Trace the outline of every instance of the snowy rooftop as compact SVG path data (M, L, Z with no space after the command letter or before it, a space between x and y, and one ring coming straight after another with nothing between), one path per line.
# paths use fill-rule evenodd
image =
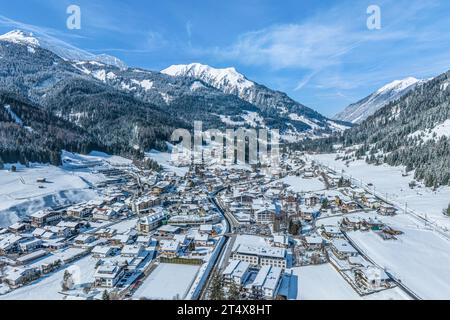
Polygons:
M241 254L254 255L270 257L277 258L285 258L286 256L286 249L282 248L277 248L266 246L256 246L250 245L242 244L237 248L236 252Z
M266 265L261 268L258 273L253 283L253 286L271 290L276 290L277 287L280 282L283 271L283 268L268 266Z
M163 251L172 251L174 252L178 251L180 242L176 240L161 240L160 243L160 250Z
M336 239L332 241L333 246L340 252L351 253L357 253L357 251L348 241L341 239Z

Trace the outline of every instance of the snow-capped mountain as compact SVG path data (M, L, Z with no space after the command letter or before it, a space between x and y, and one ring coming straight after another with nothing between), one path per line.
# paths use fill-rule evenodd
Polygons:
M37 46L51 51L63 59L75 61L94 61L118 67L122 69L126 68L126 64L119 59L115 57L103 54L97 55L88 52L75 47L63 41L46 35L39 35L19 30L14 30L12 31L0 36L0 40L17 44L29 45L29 50L33 51Z
M423 180L427 187L436 187L442 185L450 185L450 115L449 111L450 99L450 70L419 85L420 81L409 80L403 83L398 82L385 87L381 92L393 90L401 92L415 85L407 94L386 105L358 125L329 141L333 144L356 149L355 153L356 157L365 158L367 162L377 164L386 163L393 166L405 166L407 171L414 171L414 177L418 180Z
M219 69L213 68L209 66L198 63L194 63L187 65L174 65L160 72L172 76L183 76L192 77L203 81L227 94L237 95L241 97L245 96L246 91L256 84L245 78L245 76L236 71L233 67L229 68Z
M282 92L273 90L248 79L233 68L217 69L199 64L171 67L161 72L127 67L116 58L102 55L93 55L54 38L16 30L0 36L0 69L4 73L0 80L0 87L7 92L15 92L35 104L50 110L55 115L89 130L102 126L102 143L108 144L117 137L106 129L110 126L108 112L101 111L101 106L110 105L109 110L122 118L116 124L123 130L133 125L135 134L125 131L120 134L125 140L113 147L118 149L131 141L145 149L167 138L174 126L190 129L194 120L202 121L205 129L212 128L222 129L239 126L278 129L285 140L294 142L306 138L320 138L347 129L346 123L330 120L319 113L295 101ZM143 141L146 135L150 135L150 139ZM103 139L103 132L109 137ZM147 112L153 115L147 117Z
M305 106L295 101L282 92L270 89L266 87L248 79L233 67L220 69L197 63L186 65L173 65L161 71L163 73L175 77L189 77L197 79L227 94L234 95L260 109L260 114L264 117L275 117L283 121L281 126L290 137L289 140L297 139L300 137L316 137L325 134L337 131L341 131L349 127L344 124L335 122L326 118L320 114ZM240 115L244 120L246 115Z
M27 33L20 30L15 30L2 35L0 35L0 41L4 41L11 42L18 44L26 44L34 47L36 46L40 46L40 43L37 38L36 39L32 33Z
M358 124L362 122L381 108L402 97L419 85L427 81L425 80L419 80L413 77L409 77L402 80L396 80L384 86L372 94L356 103L349 105L346 109L335 116L334 119Z

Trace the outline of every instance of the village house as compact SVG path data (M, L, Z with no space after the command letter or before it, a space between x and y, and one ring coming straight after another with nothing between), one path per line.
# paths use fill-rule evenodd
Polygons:
M290 237L285 235L274 235L271 241L271 242L274 247L283 248L289 248L290 244Z
M162 237L173 237L173 235L178 234L180 233L181 229L180 227L169 225L163 225L158 229L157 234Z
M130 257L134 258L142 256L145 251L143 247L140 245L126 245L122 248L121 252L121 256L124 257Z
M61 226L62 227L54 226L44 226L43 229L50 233L54 234L57 237L67 238L73 235L72 231L70 228ZM45 239L45 234L40 237L43 239Z
M166 217L165 214L161 213L153 213L153 214L140 218L137 225L137 229L139 233L142 233L147 234L151 232L161 226Z
M308 222L310 222L319 217L321 213L320 210L320 206L312 207L310 207L300 206L300 215L302 219Z
M222 218L221 214L214 212L212 212L205 215L192 214L186 215L179 215L173 216L169 219L169 223L175 225L182 225L199 226L203 224L217 224L221 222Z
M254 216L255 221L258 223L264 224L273 223L275 216L276 211L275 210L274 208L270 208L266 207L268 208L262 208L259 210L255 211Z
M88 223L72 221L60 221L56 226L60 228L68 228L70 231L70 235L76 235L87 227Z
M26 240L19 243L19 247L21 252L24 253L28 253L36 250L42 247L43 241L39 239L34 238L30 238Z
M266 200L261 199L257 199L253 201L252 206L252 213L256 222L261 223L267 224L268 223L273 223L276 212L277 212L275 204L272 203Z
M24 233L30 230L31 226L29 224L25 223L17 222L17 223L10 225L8 228L9 231L16 234Z
M18 252L19 248L19 243L22 239L23 237L19 235L11 234L6 234L0 237L0 254L3 255Z
M238 260L231 260L227 267L225 269L223 273L223 279L225 285L229 285L233 282L239 286L242 286L246 281L250 274L249 270L250 268L250 263Z
M324 239L318 236L307 236L303 238L303 242L302 240L304 246L307 250L314 251L322 250L324 246Z
M252 285L252 294L253 298L258 299L264 298L267 299L273 299L276 297L282 281L283 275L283 268L275 267L268 265L261 267Z
M172 185L171 184L169 181L162 181L153 186L152 189L151 193L157 196L160 195L169 191Z
M55 211L49 211L43 210L30 215L31 221L31 225L35 227L42 227L46 225L55 225L62 219L62 215L61 212Z
M209 224L201 224L199 228L199 233L202 234L206 234L210 236L214 236L216 233L214 229L213 225Z
M94 220L98 220L109 221L114 220L118 218L118 213L114 210L110 208L97 208L93 210L93 218Z
M371 209L377 209L379 208L381 204L380 200L379 200L375 197L367 195L366 195L361 199L363 200L363 204L367 207Z
M159 244L159 252L161 256L171 258L177 257L179 253L180 249L180 242L176 240L161 240Z
M391 280L384 270L377 267L371 265L367 267L354 269L355 279L357 283L370 290L378 290L388 287Z
M61 259L55 256L51 256L53 257L47 258L44 261L46 262L42 262L39 267L40 269L40 271L43 275L48 274L54 271L60 267L62 263Z
M124 246L133 243L137 237L137 235L130 233L126 233L128 234L117 234L110 239L110 243L113 245Z
M377 218L375 217L374 219L370 217L369 219L365 219L361 224L361 229L364 230L368 231L366 230L378 231L382 230L385 225L384 223Z
M47 231L45 229L41 228L35 228L31 234L33 236L37 238L42 238L42 237Z
M68 244L65 239L61 238L57 239L53 239L47 240L43 239L43 248L48 249L46 250L54 251L62 249L68 246Z
M40 275L38 270L34 268L17 268L6 274L3 279L5 283L6 283L13 289L19 288L20 287L34 280L38 279Z
M347 216L342 219L340 224L342 228L346 229L347 230L357 230L361 228L362 222L360 218L356 217Z
M152 238L153 237L146 235L148 236L141 236L143 235L139 236L138 237L136 240L136 244L139 244L145 247L156 246L157 242L157 240Z
M237 248L233 253L233 259L237 260L241 260L249 263L253 266L259 266L268 265L277 267L286 268L287 264L287 250L283 248L278 248L266 246L255 246L243 244L240 244Z
M116 248L112 246L102 246L98 245L93 248L91 252L94 258L104 258L112 256L117 249L118 248Z
M330 243L332 244L331 248L333 252L338 258L342 260L347 259L350 257L354 257L358 255L358 251L347 241L343 239L335 239Z
M16 260L19 265L24 265L48 255L48 252L44 250L41 249L27 254L22 256L21 256Z
M321 234L328 239L338 238L342 238L343 236L342 232L341 231L338 227L334 226L322 226L321 229Z
M78 206L73 206L67 209L67 216L73 219L81 220L86 219L92 217L92 210L94 209L88 206L76 205Z
M348 196L342 194L341 196L336 196L335 201L336 205L344 212L351 212L359 209L359 205L352 199Z
M306 206L313 207L319 204L320 202L320 198L318 195L314 194L306 194L304 197L304 202Z
M196 233L193 240L196 247L205 247L214 244L209 242L209 235L207 234Z
M125 271L123 266L107 263L104 264L99 266L96 270L94 274L95 286L99 287L112 288L119 282L124 275Z
M244 204L251 204L256 197L253 194L244 192L240 192L239 190L235 190L234 193L233 200Z
M156 196L147 196L140 198L131 203L131 210L137 214L141 214L147 212L153 207L157 206L161 204L161 198L160 198Z
M381 205L380 207L379 205L378 211L377 209L378 214L385 216L392 216L396 214L397 208L396 210L393 206L385 205Z
M80 246L85 246L90 244L96 241L96 237L94 235L90 234L79 234L74 240L74 244Z

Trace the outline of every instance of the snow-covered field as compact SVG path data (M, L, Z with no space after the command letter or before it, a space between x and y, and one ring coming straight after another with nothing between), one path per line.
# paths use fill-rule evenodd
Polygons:
M105 153L96 151L92 151L89 155L81 155L63 151L62 155L63 167L68 170L80 168L93 167L96 165L100 165L101 166L107 164L118 166L127 166L132 165L132 160L124 158L119 156L109 155Z
M46 277L41 278L32 284L13 291L5 295L0 295L0 300L62 300L65 296L60 293L62 288L61 284L63 279L64 271L69 268L70 272L74 274L74 270L77 270L76 274L79 274L79 281L78 285L80 285L94 281L93 277L95 269L96 260L90 256L83 258L78 261L55 273L53 273Z
M359 295L352 288L339 274L330 264L324 264L324 265L293 268L294 276L298 276L297 300L341 300L339 299L348 300L354 300L359 299Z
M170 163L171 157L171 153L162 152L154 150L153 150L145 155L155 161L166 170L169 172L172 172L179 176L185 176L185 175L188 171L188 167L177 167L173 165Z
M238 246L242 244L243 245L262 246L266 246L268 245L266 240L262 237L254 235L237 235L232 249L234 252L238 247Z
M372 232L353 232L348 234L352 240L378 264L386 269L420 297L424 299L450 299L450 271L447 267L450 263L450 242L434 232L413 224L410 217L406 216L400 216L389 219L391 226L405 232L395 241L385 241Z
M0 170L0 227L8 226L18 221L20 217L31 214L38 211L49 207L76 202L87 201L97 198L97 194L92 190L89 189L89 184L97 182L101 177L82 171L72 172L58 167L47 165L35 165L29 168L19 166L17 172L14 173L7 170ZM36 183L39 178L44 178L49 182L45 183Z
M172 300L176 298L183 299L190 288L200 267L196 266L172 264L166 264L162 263L152 272L142 285L136 292L133 297L137 299L143 298L159 300Z
M63 166L59 167L43 164L31 164L28 168L16 163L17 172L10 172L11 164L5 165L5 169L0 170L0 227L6 227L16 222L22 217L47 208L98 199L98 194L90 188L106 178L101 174L93 173L96 169L111 165L118 166L127 166L132 165L132 161L118 156L112 156L99 152L92 152L88 155L74 154L63 150L62 157ZM44 183L36 182L41 179L46 179Z
M387 270L421 298L426 299L450 299L450 271L446 266L450 264L450 242L432 230L416 219L408 215L402 214L392 217L382 217L373 212L352 214L350 216L368 219L377 217L382 222L397 230L404 232L404 234L397 236L398 240L384 240L373 232L351 232L347 234L366 255L381 267ZM317 225L336 225L343 217L332 217L319 220Z
M395 217L382 217L373 213L359 213L354 216L368 215L366 216L376 217L395 229L405 232L396 240L386 241L372 232L350 232L349 236L367 256L380 266L385 268L419 297L425 299L450 299L450 272L447 267L450 263L450 240L437 232L436 228L408 214L401 212ZM385 165L377 166L367 164L363 161L350 162L348 168L343 161L335 161L336 154L316 155L311 157L339 172L343 170L346 175L362 181L365 185L372 183L376 192L402 208L407 201L407 206L419 215L444 228L450 228L450 219L442 214L442 210L450 203L450 187L442 187L435 191L425 187L421 184L414 189L409 189L409 183L413 180L413 176L403 177L404 168ZM318 224L331 225L336 224L341 218L332 217L318 221Z
M296 300L362 300L387 300L391 299L400 300L408 299L408 296L404 293L399 288L395 288L387 290L371 295L360 297L356 292L330 264L325 264L323 265L292 268L294 276L298 278L297 295Z
M283 177L282 181L287 184L291 186L289 189L295 192L312 192L321 190L325 189L325 187L324 183L317 178L306 179L301 177L293 176L288 176L284 178Z
M410 189L409 184L413 179L413 174L407 177L403 177L404 167L394 167L386 165L375 166L369 165L362 160L349 163L348 169L344 162L335 160L336 154L326 154L322 155L312 155L311 157L339 172L344 169L346 175L349 175L358 180L362 180L364 184L372 183L375 187L375 191L404 208L406 202L409 209L413 210L442 226L450 229L450 218L442 214L443 209L447 207L450 202L450 187L442 187L435 191L429 188L423 186Z

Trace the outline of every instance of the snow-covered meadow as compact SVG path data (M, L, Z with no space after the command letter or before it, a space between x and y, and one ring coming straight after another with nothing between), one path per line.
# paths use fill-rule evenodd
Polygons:
M97 198L97 193L89 188L89 184L97 182L99 177L93 175L88 172L72 172L59 167L47 165L36 165L29 167L18 166L17 172L11 172L7 170L0 170L0 227L6 227L16 222L22 217L33 213L43 209L55 206L92 200ZM45 178L47 182L43 183L37 183L38 179L42 179Z
M317 178L313 178L309 179L304 178L295 176L288 176L284 178L283 177L282 181L287 184L291 186L288 188L294 192L311 192L323 190L325 189L325 187L324 183Z
M194 280L201 266L196 266L176 264L168 264L162 263L154 270L139 288L133 296L134 298L138 299L143 298L147 299L162 300L184 299Z
M99 197L93 186L105 180L104 176L96 172L96 169L111 165L118 166L128 166L133 164L131 160L116 156L112 156L99 152L93 152L88 155L81 155L63 151L62 156L62 166L58 167L46 164L31 164L27 167L19 164L6 164L4 169L0 170L0 227L6 227L19 221L21 218L47 208L95 200ZM11 171L12 166L17 168L16 172Z
M367 164L364 160L350 162L348 168L343 161L335 160L337 154L323 154L319 155L310 155L311 158L340 172L344 171L345 175L350 176L365 184L373 184L376 192L391 201L403 208L407 202L407 208L412 210L443 227L450 228L450 217L444 216L441 212L450 204L450 187L441 187L434 191L418 183L414 189L409 188L409 184L413 179L413 173L403 177L404 167L394 167L387 165L376 166Z
M72 272L76 269L79 276L77 285L82 286L83 284L92 283L94 280L93 276L95 271L96 260L91 256L87 256L72 264L66 266L60 270L47 276L43 277L31 284L13 291L5 295L0 295L0 300L62 300L67 296L62 293L62 285L64 273L68 269ZM71 292L67 292L68 295Z

